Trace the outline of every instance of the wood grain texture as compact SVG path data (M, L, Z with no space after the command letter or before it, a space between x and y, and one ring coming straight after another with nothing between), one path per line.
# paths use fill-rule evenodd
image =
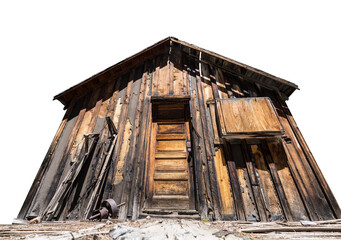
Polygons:
M191 185L189 171L189 167L187 159L188 155L186 148L186 139L190 139L186 132L186 126L185 122L176 124L170 123L169 126L163 122L159 128L159 122L154 122L153 125L152 145L151 152L154 151L149 162L149 174L147 208L152 209L156 207L168 209L190 209L191 203L194 200L190 193ZM182 134L174 134L174 129L179 132L179 130L182 130ZM171 198L171 202L166 203L164 199ZM165 116L162 114L160 120L164 120ZM163 106L157 110L159 111L163 111ZM174 125L184 125L182 126L177 126L174 128ZM187 201L185 201L183 197L186 197Z
M306 157L309 162L311 167L315 174L328 201L336 217L337 218L341 218L341 211L339 206L329 186L324 177L313 156L309 148L292 115L288 107L283 99L277 94L279 100L282 106L283 111L285 114L298 142L302 148Z
M236 163L232 155L232 151L231 146L227 141L223 141L224 150L225 156L227 162L227 166L229 175L229 178L231 182L231 186L234 200L236 214L236 218L243 221L247 220L246 211L244 204L241 187L240 181L239 181Z
M245 161L242 154L241 146L237 144L231 144L232 156L235 161L237 174L240 185L242 198L241 198L243 202L245 207L245 211L247 218L248 221L258 221L260 220L258 212L256 208L256 203L253 194L253 192L250 180L247 171Z
M33 200L41 183L41 181L49 165L55 150L63 132L66 126L70 119L69 118L73 109L75 103L74 99L71 104L68 108L58 129L51 144L45 157L40 167L26 198L23 204L17 217L18 218L25 218L25 217L27 213L28 209L32 203Z
M260 133L264 132L265 133L282 134L282 127L273 109L269 99L265 98L248 98L244 99L234 99L224 100L220 102L220 104L222 111L222 115L223 119L220 119L221 125L225 126L227 136L231 134L241 134Z
M265 206L268 214L268 218L270 221L274 221L283 219L284 217L279 200L277 196L275 188L269 170L265 161L264 156L259 145L254 144L250 146L250 150L252 154L253 161L254 161L261 188L262 193L264 197Z
M262 191L261 186L259 183L259 178L258 180L256 169L254 164L251 160L251 158L246 140L242 140L241 147L245 162L253 194L259 217L260 221L268 221L268 216L266 212L266 204Z
M215 158L214 156L216 170L220 196L222 203L221 213L224 215L229 215L233 216L234 214L234 205L231 187L230 186L230 180L228 175L228 171L226 161L223 154L223 149L219 147L215 153Z
M155 213L165 210L198 212L202 219L255 221L300 220L319 220L332 219L341 216L340 209L284 101L290 91L281 83L258 78L250 69L224 61L194 47L190 48L173 38L156 51L148 51L148 56L135 58L138 60L105 71L93 77L91 81L70 89L59 99L67 104L68 116L64 118L19 215L22 218L33 218L43 211L55 195L56 190L71 168L87 155L84 134L99 133L98 142L80 169L67 195L63 196L51 216L56 220L88 218L94 208L99 208L103 199L112 198L117 202L127 202L120 210L119 217L137 219L140 213L146 214L150 210ZM109 117L118 129L117 144L113 147L113 142L104 118Z

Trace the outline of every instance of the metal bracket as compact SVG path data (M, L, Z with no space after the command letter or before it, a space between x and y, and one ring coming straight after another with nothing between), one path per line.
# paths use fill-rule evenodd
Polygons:
M186 144L187 152L189 152L190 154L191 150L191 142L190 141L186 141Z
M282 136L282 137L285 142L285 143L290 144L292 143L292 139L289 137L285 135L286 136Z

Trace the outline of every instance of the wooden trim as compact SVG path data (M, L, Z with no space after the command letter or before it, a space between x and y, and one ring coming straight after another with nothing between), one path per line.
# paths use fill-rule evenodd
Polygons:
M151 96L151 102L154 104L164 104L166 102L186 103L190 101L191 97L190 95L165 95L161 96Z

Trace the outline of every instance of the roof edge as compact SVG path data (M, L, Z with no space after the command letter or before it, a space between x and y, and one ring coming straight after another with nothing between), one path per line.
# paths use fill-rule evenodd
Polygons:
M109 71L114 68L119 66L128 61L148 51L155 47L164 43L171 40L171 39L175 40L176 38L170 36L152 45L133 55L109 67L102 71L101 71L85 80L77 84L58 94L53 97L53 100L58 100L63 104L65 105L66 104L63 100L59 99L65 94L89 82L100 75L105 73L105 72Z
M197 46L178 39L172 36L169 36L148 47L137 53L117 63L96 74L81 82L58 94L53 97L53 100L59 100L65 107L68 103L63 96L86 84L94 79L99 76L113 69L117 68L127 62L167 42L167 41L172 42L172 41L181 45L207 54L215 57L244 68L260 75L264 77L269 78L275 81L286 85L292 88L290 95L297 89L300 89L296 84L263 71L245 64L239 62L216 53Z

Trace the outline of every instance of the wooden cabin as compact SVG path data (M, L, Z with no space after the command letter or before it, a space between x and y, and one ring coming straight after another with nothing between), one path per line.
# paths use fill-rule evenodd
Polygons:
M298 88L295 84L233 60L174 38L169 37L118 63L61 93L54 97L64 105L66 112L18 216L19 219L30 219L40 216L47 220L65 220L88 219L94 210L99 208L102 201L111 198L118 203L125 202L119 211L119 219L137 219L148 215L219 220L268 221L285 220L291 221L308 220L324 220L341 218L340 208L294 120L286 103L290 95Z

